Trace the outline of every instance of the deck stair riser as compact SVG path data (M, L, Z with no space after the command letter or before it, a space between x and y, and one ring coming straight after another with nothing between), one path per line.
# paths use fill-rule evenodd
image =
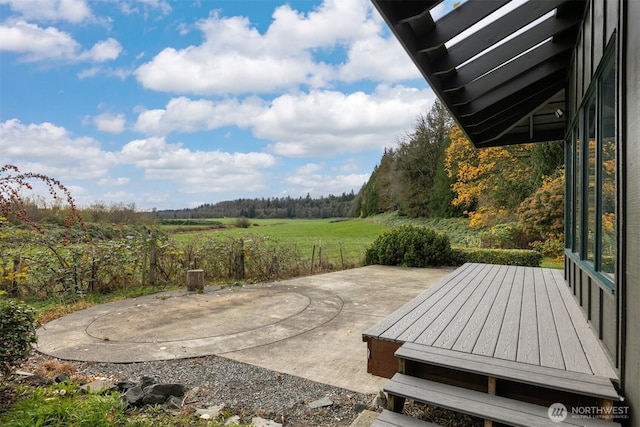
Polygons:
M495 394L508 396L510 390L526 390L534 396L541 396L536 399L532 398L531 402L541 404L550 404L560 400L568 406L572 403L577 406L611 405L613 401L622 400L610 379L602 377L558 369L526 364L460 352L412 343L405 343L395 354L400 361L400 372L410 375L429 379L430 373L443 371L460 373L451 377L481 378L480 382L489 389L489 381L496 381ZM506 390L501 391L501 384ZM543 400L548 396L548 400Z
M371 427L441 427L437 424L432 423L412 418L392 411L384 410L372 424Z
M549 417L547 407L533 404L477 391L431 381L398 373L385 385L384 390L389 394L389 409L401 412L405 399L409 399L477 417L493 422L510 426L523 427L578 426L593 427L617 427L621 424L605 420L597 419L572 418L570 414L563 422L554 422Z

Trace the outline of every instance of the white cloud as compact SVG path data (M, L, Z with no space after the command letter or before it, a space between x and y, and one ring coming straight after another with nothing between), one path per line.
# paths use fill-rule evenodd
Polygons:
M66 58L71 57L80 49L80 45L67 33L60 31L53 27L42 28L35 24L28 23L24 21L17 21L8 25L6 22L0 25L0 50L10 51L22 54L25 61L36 61L51 58Z
M3 154L4 161L18 165L22 169L42 173L63 180L100 178L106 176L109 166L116 163L114 156L101 150L99 142L91 138L85 137L74 138L65 128L46 123L24 125L17 118L0 123L0 150Z
M116 59L122 51L122 46L116 39L110 38L96 43L90 50L85 52L80 55L80 58L90 60L96 62L102 62Z
M93 122L100 131L116 134L122 133L125 129L125 116L121 114L103 113L93 118Z
M418 113L426 111L435 98L430 89L421 90L402 87L379 86L376 93L368 95L362 92L347 94L335 91L315 91L308 94L294 95L284 95L274 100L270 108L252 122L255 136L275 141L272 147L274 153L288 157L326 156L349 152L355 152L388 146L402 133L411 127Z
M136 13L144 13L146 17L151 11L159 11L163 15L168 15L171 13L172 9L171 5L166 1L162 0L134 0L130 1L120 1L120 9L123 14L128 15Z
M167 1L159 0L136 0L140 3L149 8L159 10L162 14L167 15L171 13L172 9L170 5Z
M276 159L272 155L264 153L228 153L217 150L213 151L193 151L178 144L167 143L163 137L151 137L151 138L132 141L124 146L121 151L121 156L145 171L145 178L153 180L164 180L171 181L178 185L182 193L204 193L247 192L264 190L267 186L263 170L273 167L276 163Z
M349 49L347 62L339 67L338 74L340 79L349 82L365 79L376 81L395 81L421 78L421 75L416 67L395 37L383 38L375 36L369 38L355 41Z
M248 98L241 102L236 99L228 99L217 102L202 99L194 100L184 97L170 99L165 109L146 110L140 113L136 122L134 129L150 135L166 135L172 132L191 132L205 129L209 130L228 125L235 125L246 128L253 116L262 113L264 101L258 98Z
M293 89L303 85L315 88L325 87L338 77L352 81L363 76L379 81L388 78L410 78L418 76L395 39L390 42L377 38L383 24L373 12L372 6L366 0L326 0L317 9L305 14L292 9L289 5L280 6L273 12L271 25L263 34L245 17L223 17L215 10L209 18L197 23L196 28L203 33L204 41L199 45L192 45L182 49L167 48L136 70L137 79L146 88L158 91L207 95L219 94L268 93L285 89ZM349 50L351 59L340 72L333 66L316 59L318 53L342 52L345 48ZM354 62L367 59L359 66ZM376 67L370 71L365 71L369 66ZM388 68L390 62L399 64ZM391 61L386 55L392 55Z
M358 191L363 184L368 180L370 174L357 174L335 175L323 173L323 165L319 164L311 163L303 166L295 170L292 175L286 178L286 182L291 186L290 192L300 195L309 194L315 197L324 196L331 194L337 195L351 190Z
M193 132L233 125L243 128L249 128L256 137L273 141L271 148L276 154L288 157L327 156L349 152L355 152L388 146L400 135L412 127L418 114L427 110L435 98L431 89L421 90L399 86L380 85L373 94L358 92L347 94L336 91L313 91L309 93L285 94L268 103L257 98L248 98L244 100L228 99L216 102L209 100L192 100L186 97L172 98L165 108L141 111L133 128L149 135L167 135L172 132Z
M0 0L0 4L8 4L12 11L20 14L24 18L29 20L52 21L66 21L76 23L92 18L92 12L88 5L86 0Z
M100 73L102 68L98 67L92 67L87 69L81 70L77 75L80 80L87 78L94 77Z
M274 55L264 39L245 17L222 18L215 13L199 25L205 36L205 42L201 45L178 50L171 48L164 49L149 62L139 67L136 71L137 78L144 87L158 91L203 94L265 92L294 87L298 83L307 81L314 65L310 55L293 51L290 55Z
M119 178L105 177L107 178L103 178L98 181L98 185L103 186L110 186L108 187L117 186L123 186L129 184L132 180L128 177L117 177Z
M111 38L97 43L89 50L83 52L79 43L69 34L54 27L43 28L35 24L29 23L23 20L6 21L0 25L0 50L14 52L22 55L21 59L28 62L48 60L73 61L82 61L86 60L100 62L117 58L122 49L119 42Z
M331 47L337 44L348 44L354 40L374 36L380 26L371 20L372 7L368 1L358 0L326 0L317 8L306 15L294 10L288 5L279 6L273 13L273 21L265 34L265 39L274 51L284 54L291 51L299 51L316 48Z

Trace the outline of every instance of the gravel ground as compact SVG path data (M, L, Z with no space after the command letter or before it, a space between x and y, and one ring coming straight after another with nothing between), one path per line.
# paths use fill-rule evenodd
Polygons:
M184 404L196 408L205 408L216 405L223 405L233 413L240 416L247 423L255 416L273 420L286 426L298 427L349 426L363 409L380 409L371 406L374 401L374 395L363 394L215 356L197 358L123 364L84 362L68 362L75 366L79 375L90 377L103 377L116 380L130 379L138 380L143 376L153 376L166 383L180 383L189 387ZM21 369L29 371L35 370L39 364L54 359L36 352ZM308 408L309 403L328 396L334 405L317 409Z

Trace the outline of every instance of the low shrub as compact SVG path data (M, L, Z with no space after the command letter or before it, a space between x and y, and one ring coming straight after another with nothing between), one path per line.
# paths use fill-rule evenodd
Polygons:
M452 249L447 235L436 233L432 228L404 225L398 228L387 231L378 237L367 249L365 255L365 264L397 265L411 267L419 267L453 265L458 265L460 260Z
M5 376L9 374L13 368L28 358L31 352L31 345L37 342L36 330L37 326L35 310L23 303L13 300L7 300L0 294L0 375Z
M533 250L509 249L471 249L466 248L462 249L457 249L457 251L465 262L482 263L504 265L539 267L543 257L540 252Z
M235 226L239 228L249 228L251 225L251 223L248 218L242 217L238 217L235 222Z

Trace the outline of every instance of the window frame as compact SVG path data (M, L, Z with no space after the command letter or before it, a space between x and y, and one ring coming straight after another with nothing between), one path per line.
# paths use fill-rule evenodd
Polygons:
M565 234L565 255L573 260L605 290L612 294L616 291L617 261L613 274L602 271L602 262L603 250L602 239L604 234L603 229L603 135L601 122L603 115L603 80L613 68L617 80L617 62L614 54L616 44L615 39L609 43L595 73L588 89L582 99L571 124L565 140L566 165ZM595 140L595 164L593 212L593 261L589 260L589 203L591 199L589 184L589 124L588 115L591 104L595 104L594 130ZM613 132L616 143L615 157L619 156L617 124ZM615 219L618 223L619 214L616 203ZM617 104L618 95L616 90L614 99Z

